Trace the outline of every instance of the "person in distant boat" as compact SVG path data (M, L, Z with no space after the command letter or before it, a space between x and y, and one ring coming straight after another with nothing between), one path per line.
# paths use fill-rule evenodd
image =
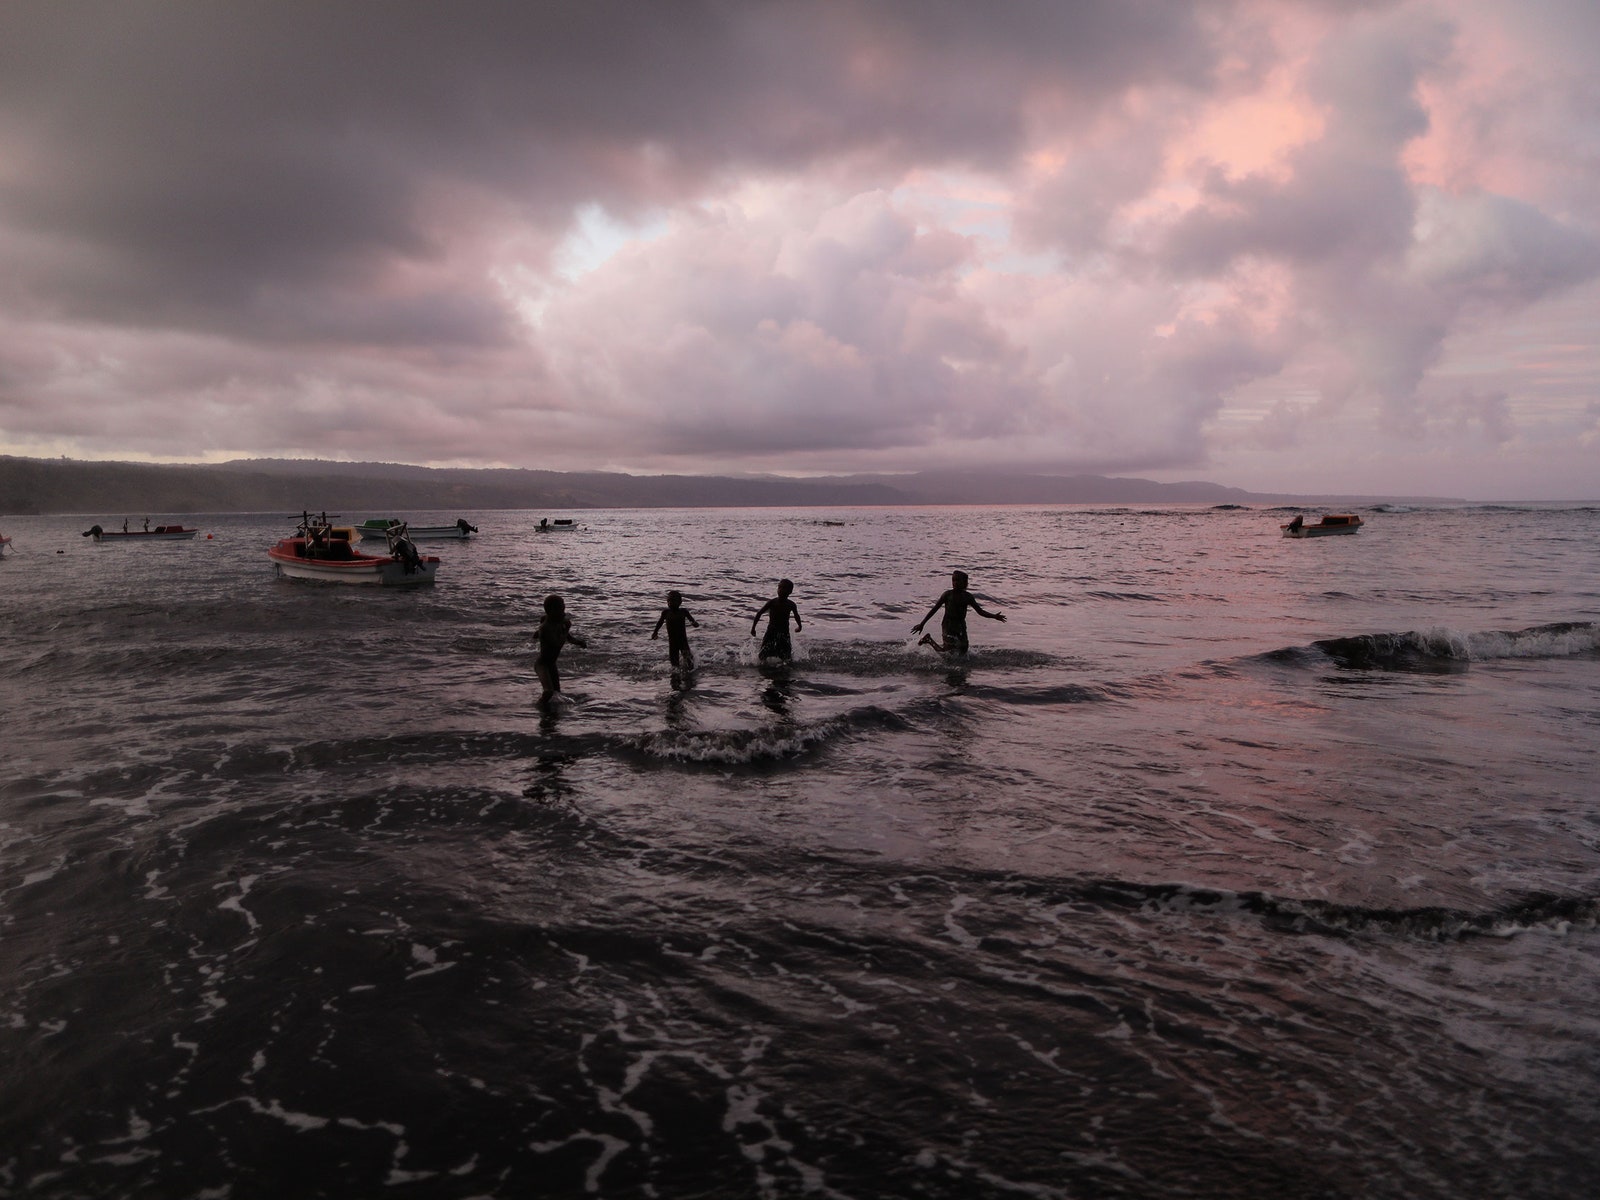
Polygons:
M549 522L547 517L540 519L539 528L543 531L548 529Z
M1288 525L1288 529L1292 531L1298 531L1304 526L1304 519L1303 514L1296 514Z
M538 652L535 662L535 672L542 686L541 703L547 703L560 694L560 681L557 660L562 647L569 641L583 648L587 648L587 643L572 632L570 619L566 616L563 597L553 594L546 597L544 604L544 615L537 629Z
M122 529L124 533L129 533L129 521L125 518Z
M148 517L143 519L143 526L144 532L149 532L149 521Z
M1003 622L1007 619L1003 613L985 611L968 589L968 575L958 570L952 573L952 586L942 594L922 620L913 627L913 633L921 633L927 621L942 607L944 611L941 630L944 639L942 643L929 635L924 635L918 644L931 646L941 653L967 654L968 640L966 625L966 613L969 608L986 618Z
M783 579L779 582L777 596L765 602L757 612L752 623L751 636L755 636L761 617L765 614L769 616L768 626L763 638L759 654L760 658L775 658L787 661L792 655L789 627L789 617L793 615L795 631L800 631L802 626L797 607L789 598L794 586L791 580Z
M698 628L698 623L688 611L682 607L682 597L680 591L672 590L667 594L667 607L663 609L652 633L652 640L657 639L664 624L668 633L670 663L675 668L693 669L695 662L687 638L687 626L692 625Z

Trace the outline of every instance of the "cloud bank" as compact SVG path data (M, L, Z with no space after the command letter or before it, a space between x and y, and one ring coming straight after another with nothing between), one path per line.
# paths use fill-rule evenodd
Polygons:
M966 465L1212 478L1257 490L1375 490L1577 499L1600 492L1600 146L1600 15L1587 3L1191 3L1018 4L983 10L962 2L771 4L269 2L216 5L18 0L0 13L0 452L191 461L261 455L647 471L878 471Z

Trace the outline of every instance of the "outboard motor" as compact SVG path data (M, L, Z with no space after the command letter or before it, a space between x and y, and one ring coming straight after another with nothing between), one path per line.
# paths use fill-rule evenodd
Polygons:
M406 524L396 522L387 531L390 555L400 562L405 574L413 574L422 568L421 557L414 544L406 534Z
M464 534L478 532L478 527L470 524L463 518L458 518L456 524L459 530Z
M101 526L97 524L92 526L89 530L83 531L82 536L87 537L94 537L98 538L104 532Z

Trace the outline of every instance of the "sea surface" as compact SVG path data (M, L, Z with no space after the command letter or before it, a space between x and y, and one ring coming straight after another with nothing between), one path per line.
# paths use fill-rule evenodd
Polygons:
M443 561L432 588L367 589L275 579L265 548L292 525L280 515L200 516L194 542L97 546L79 532L130 514L0 519L15 545L0 566L0 1197L886 1197L1589 1198L1600 1177L1600 508L1492 506L1372 510L1357 536L1283 540L1287 509L1083 507L349 514L480 525L471 543L429 543ZM970 618L971 655L947 662L911 634L956 567L1006 623ZM540 710L531 638L544 595L559 592L586 646L562 653L566 701ZM804 624L788 667L758 664L750 620L785 575ZM652 629L670 588L683 591L699 669L676 678ZM578 517L575 532L535 534L541 515Z

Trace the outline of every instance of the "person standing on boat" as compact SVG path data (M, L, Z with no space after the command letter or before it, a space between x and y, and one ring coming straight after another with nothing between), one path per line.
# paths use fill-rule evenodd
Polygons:
M667 607L663 609L652 633L652 640L658 639L662 626L667 626L670 664L676 669L680 666L692 670L695 664L687 638L687 625L698 627L698 623L688 611L682 607L682 597L680 591L672 590L667 594Z
M952 586L941 595L923 619L913 629L912 633L921 633L927 621L942 607L944 611L941 631L944 639L942 644L930 635L924 635L918 644L931 646L941 653L956 653L964 655L968 652L968 638L966 626L966 612L969 607L981 616L1003 622L1007 619L1003 613L986 611L967 589L968 577L965 572L958 570L952 573Z
M560 694L560 681L557 660L562 647L569 641L583 648L587 648L587 643L572 632L571 621L565 614L564 601L561 596L553 594L546 597L544 604L544 616L536 632L539 650L535 661L535 672L542 686L541 704L547 704Z
M751 636L755 636L761 617L769 613L769 623L760 648L759 657L763 659L772 658L788 661L792 655L788 618L793 615L795 631L800 631L802 626L796 605L789 598L795 585L788 579L783 579L779 582L777 596L765 602L756 613L752 623Z

